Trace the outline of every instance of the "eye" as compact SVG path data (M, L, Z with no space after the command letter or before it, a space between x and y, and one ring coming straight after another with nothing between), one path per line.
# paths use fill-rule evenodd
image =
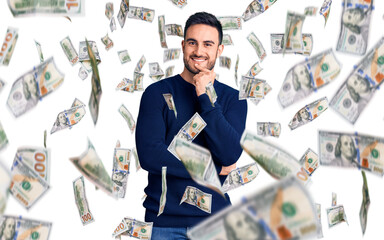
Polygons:
M196 44L195 42L191 41L187 43L192 46Z
M204 45L208 47L212 46L212 44L208 43L207 43Z

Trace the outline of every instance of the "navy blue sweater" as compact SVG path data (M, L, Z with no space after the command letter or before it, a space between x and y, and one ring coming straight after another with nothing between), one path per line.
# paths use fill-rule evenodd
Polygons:
M228 166L234 164L238 159L243 151L240 145L240 139L245 127L247 111L247 102L238 100L238 91L215 80L214 85L218 97L214 108L212 105L207 94L203 94L198 97L194 86L183 79L180 74L149 85L142 95L136 129L136 147L141 166L144 170L148 171L148 186L144 189L147 196L143 204L146 209L145 222L153 222L155 227L191 227L211 215L194 206L184 203L179 205L184 192L187 186L194 186L206 193L212 194L212 214L231 204L228 195L224 198L217 193L194 182L181 162L170 153L167 149L173 138L187 121L188 121L197 111L207 124L203 131L195 138L193 142L210 150L217 172L220 173L222 166ZM167 191L165 208L163 213L157 217L162 189L161 182L161 174L162 166L167 166ZM173 111L169 109L162 94L171 93L173 97L177 112L177 120ZM222 184L227 176L219 176Z

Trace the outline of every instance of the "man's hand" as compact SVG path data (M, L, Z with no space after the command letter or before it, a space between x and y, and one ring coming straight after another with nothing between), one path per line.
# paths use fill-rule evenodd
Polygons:
M196 89L197 96L199 96L205 93L206 93L206 88L205 88L208 83L211 82L213 83L216 76L215 72L199 65L200 64L195 64L195 66L200 72L193 77L194 83L194 85Z
M236 169L236 163L232 164L234 165L227 166L223 166L221 171L219 175L228 175L232 170Z

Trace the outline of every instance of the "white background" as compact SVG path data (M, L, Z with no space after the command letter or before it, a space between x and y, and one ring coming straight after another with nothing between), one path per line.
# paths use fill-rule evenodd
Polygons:
M88 105L91 88L90 75L84 82L78 77L79 63L72 68L58 43L68 35L78 52L79 41L86 39L96 41L102 61L99 68L103 94L101 100L99 118L95 127L87 107L87 113L80 123L70 130L64 130L48 136L47 145L51 150L51 189L28 212L11 195L5 213L53 222L51 239L111 239L112 232L125 215L144 221L144 209L141 201L147 181L147 173L142 170L136 173L134 163L132 165L125 199L114 200L101 191L97 191L89 181L85 180L87 197L95 222L83 227L75 204L72 181L81 175L68 158L78 156L86 150L88 137L94 145L107 170L112 171L114 145L119 138L123 147L131 148L135 145L134 134L130 133L127 124L117 110L123 102L136 120L142 92L129 93L115 90L116 85L125 77L133 80L133 71L141 56L145 55L147 62L144 66L144 88L153 83L149 76L148 62L159 62L163 70L172 65L176 65L174 74L181 73L183 66L182 58L166 63L162 60L163 50L160 46L157 18L165 14L165 24L176 23L183 26L190 15L198 11L206 11L219 16L241 16L251 1L247 0L190 0L184 9L180 9L167 0L130 0L131 6L142 6L156 10L155 17L152 23L127 18L125 26L122 30L117 22L117 30L111 33L108 20L104 13L106 1L86 1L86 12L84 17L72 17L72 22L62 17L35 17L13 18L5 0L0 2L0 42L4 37L8 26L19 28L19 38L9 67L0 66L0 78L7 82L0 94L0 120L9 139L9 146L0 152L1 161L10 168L17 148L23 146L43 146L43 133L45 129L49 132L59 112L69 108L76 97ZM273 89L257 107L248 101L247 129L256 132L256 122L261 121L280 122L283 128L279 138L268 137L268 141L275 143L285 149L299 159L309 146L317 152L318 129L348 132L357 132L384 137L382 102L384 98L382 91L378 91L355 124L351 125L330 108L313 122L292 131L288 127L289 122L296 112L306 104L325 96L330 100L361 57L335 52L342 65L342 71L334 81L306 99L283 110L278 103L277 96L287 71L296 63L306 58L299 55L271 55L270 33L284 33L287 10L303 13L306 6L321 6L323 0L279 0L263 14L244 23L241 31L237 30L225 31L233 38L234 46L226 46L222 56L232 57L231 70L217 66L215 70L219 75L219 81L235 88L234 71L236 55L240 54L239 77L247 72L258 59L255 51L245 37L253 31L266 49L267 56L262 63L263 70L257 77L266 80ZM359 218L359 211L362 199L362 176L358 170L347 170L339 168L321 167L313 174L313 184L310 189L315 201L321 204L324 239L363 239ZM16 119L7 108L6 103L13 82L20 76L40 63L34 39L41 43L45 59L53 56L58 67L66 76L61 87L38 103L35 108ZM334 0L326 28L323 16L306 17L302 33L312 33L314 40L313 55L329 48L335 49L339 33L342 8L340 0ZM367 177L371 202L368 214L368 225L364 239L382 239L382 218L384 210L383 178L367 173ZM343 223L329 229L324 209L331 206L331 192L337 192L337 202L344 205L349 225ZM261 172L255 181L229 193L233 203L239 202L242 196L261 189L276 181L260 168ZM368 51L383 34L384 1L375 1L376 9L372 14ZM121 66L117 52L128 49L132 61ZM180 47L182 38L170 35L167 39L168 48ZM108 33L115 46L107 52L100 39ZM253 161L245 152L238 161L238 167ZM113 0L116 18L120 1Z

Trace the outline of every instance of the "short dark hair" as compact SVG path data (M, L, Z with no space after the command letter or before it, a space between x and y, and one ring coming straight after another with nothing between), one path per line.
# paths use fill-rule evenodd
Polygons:
M213 15L209 13L205 12L197 12L189 17L185 25L184 32L184 39L185 39L188 28L193 25L198 24L203 24L208 25L212 27L216 28L219 34L219 46L222 42L223 36L222 26L219 20Z

